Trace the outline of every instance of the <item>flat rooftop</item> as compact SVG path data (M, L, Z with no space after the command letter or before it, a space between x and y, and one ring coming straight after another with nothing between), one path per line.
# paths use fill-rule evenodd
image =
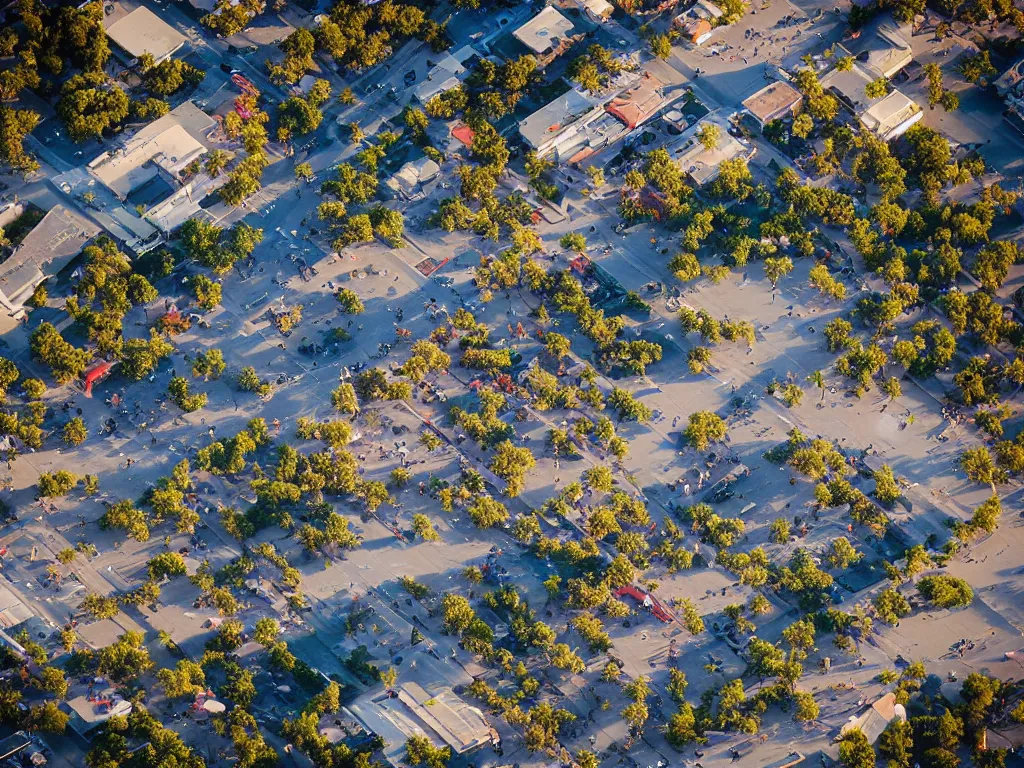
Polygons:
M161 170L174 178L186 166L206 152L205 134L216 125L215 121L192 103L187 101L173 111L146 126L125 142L123 146L99 156L87 165L91 174L117 195L122 200L126 200L132 192L158 175Z
M762 123L766 123L791 110L802 102L802 94L795 88L784 81L776 81L756 92L742 102L743 107L755 118Z
M544 143L546 139L556 134L562 129L589 112L598 104L597 100L577 90L570 90L519 122L519 130L524 139L535 148Z
M392 762L400 761L404 754L406 740L411 736L424 735L438 746L447 746L456 754L462 754L492 742L495 734L480 710L464 701L447 688L431 694L415 682L400 684L393 695L385 693L352 702L346 709L363 728L381 737L385 743L384 754Z
M731 135L728 131L728 126L717 120L705 118L687 130L677 147L670 150L670 154L682 170L688 174L700 186L712 182L718 175L720 166L724 161L742 157L750 157L753 153L752 148ZM708 149L695 138L702 125L713 124L720 128L720 135L716 148Z
M545 53L558 44L554 41L564 39L572 33L574 26L572 22L553 7L547 5L543 10L526 23L514 31L513 36L537 54Z
M111 40L134 58L138 58L148 52L158 63L169 57L185 44L187 38L145 7L140 7L109 25L106 31Z

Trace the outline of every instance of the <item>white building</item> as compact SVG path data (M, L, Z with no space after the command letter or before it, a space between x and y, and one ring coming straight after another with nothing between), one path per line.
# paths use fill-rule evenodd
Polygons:
M577 90L569 90L539 110L520 121L519 131L525 142L542 158L554 154L561 159L566 159L580 144L580 136L591 122L601 117L604 113L599 101L587 94Z
M895 88L885 95L877 98L869 98L865 89L878 78L862 64L854 62L850 69L843 71L836 68L831 69L820 81L823 88L832 93L856 115L867 129L883 140L889 141L899 137L913 125L923 118L923 111L917 103Z

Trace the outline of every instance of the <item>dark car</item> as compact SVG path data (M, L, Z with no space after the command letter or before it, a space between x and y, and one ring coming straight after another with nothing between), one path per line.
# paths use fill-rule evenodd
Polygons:
M404 76L404 82L406 86L409 86L416 82L417 77L415 71L411 70L406 72Z

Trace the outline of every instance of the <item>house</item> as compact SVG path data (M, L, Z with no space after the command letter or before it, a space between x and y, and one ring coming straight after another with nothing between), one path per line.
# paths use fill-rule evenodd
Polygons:
M728 124L716 117L708 116L689 127L669 150L669 154L697 186L704 186L718 177L721 165L725 161L740 158L748 161L757 151L746 141L732 136L728 131ZM715 148L709 149L696 139L703 126L710 124L719 127L719 139Z
M906 712L904 706L896 702L895 693L891 692L879 698L858 717L853 717L841 728L840 735L844 735L852 730L860 730L867 738L869 744L874 744L891 721L898 719L902 721L906 721Z
M870 72L879 77L892 78L910 64L914 58L910 44L903 36L895 25L890 22L877 23L872 34L867 30L855 41L860 44L854 47L856 60L866 66Z
M640 0L635 4L631 15L635 16L644 17L657 16L673 8L679 4L680 0Z
M34 616L30 608L8 587L0 582L0 628L10 629L27 621Z
M622 73L613 80L612 92L618 91L616 95L601 98L579 91L569 91L522 121L519 127L520 133L526 142L541 157L554 156L558 163L566 162L576 165L600 150L622 139L655 116L668 102L662 82L646 71L641 75L634 73Z
M1019 132L1024 133L1024 57L1015 63L997 79L993 83L999 96L1003 99L1007 109L1003 117Z
M600 117L604 112L598 100L578 90L569 90L548 104L522 120L519 125L519 133L527 144L542 158L554 154L558 157L567 158L582 142L581 135L587 124Z
M575 42L573 22L551 6L546 6L542 11L513 32L513 36L536 56L542 67L567 49Z
M719 20L724 14L723 10L708 0L699 0L673 19L672 24L681 33L682 37L695 46L700 46L710 38L715 27L719 24Z
M23 311L24 305L39 284L54 276L69 263L100 230L94 223L69 208L58 205L53 207L24 239L14 252L0 267L0 303L12 316L16 316Z
M150 54L157 64L167 59L185 44L186 38L145 6L141 6L130 13L110 23L106 30L108 37L134 60L146 53Z
M405 200L413 200L421 198L426 194L425 187L440 176L440 166L434 161L425 156L406 163L390 178L385 182L388 187Z
M803 102L803 96L798 90L786 82L776 81L761 89L743 101L742 105L763 130L767 124L798 112Z
M866 88L878 78L862 64L855 61L849 69L843 70L834 67L819 80L823 89L833 94L863 123L866 128L885 141L889 141L902 135L914 124L923 118L923 112L918 104L897 89L892 90L884 96L873 98L867 97ZM845 52L840 48L840 57Z
M639 81L612 99L605 107L607 112L621 120L628 129L632 130L645 123L659 111L666 103L663 83L646 70Z
M417 84L413 90L413 96L420 103L425 105L433 96L456 87L460 84L462 75L467 71L460 61L447 52L442 55L441 60L430 69L425 80Z
M111 687L100 692L76 696L61 703L60 707L70 715L68 723L76 733L88 741L98 727L115 715L128 715L133 709L132 703L124 698Z
M480 709L467 703L446 686L429 692L416 682L401 683L393 692L382 692L372 696L364 696L341 710L369 733L379 736L385 743L383 753L392 765L399 765L405 757L405 742L412 736L426 736L438 747L449 747L454 755L463 755L497 742L498 736Z
M612 15L615 7L607 0L576 0L579 7L593 20L600 23L608 20Z

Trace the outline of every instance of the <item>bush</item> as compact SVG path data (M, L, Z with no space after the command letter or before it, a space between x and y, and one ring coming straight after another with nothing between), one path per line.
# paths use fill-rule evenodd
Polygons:
M40 474L37 484L39 497L44 498L54 498L63 496L70 492L77 484L79 479L77 476L65 470L59 470L54 473L44 473Z
M931 603L939 608L953 608L966 607L972 603L974 595L973 591L966 581L957 577L946 575L936 575L922 578L917 585L918 591Z

